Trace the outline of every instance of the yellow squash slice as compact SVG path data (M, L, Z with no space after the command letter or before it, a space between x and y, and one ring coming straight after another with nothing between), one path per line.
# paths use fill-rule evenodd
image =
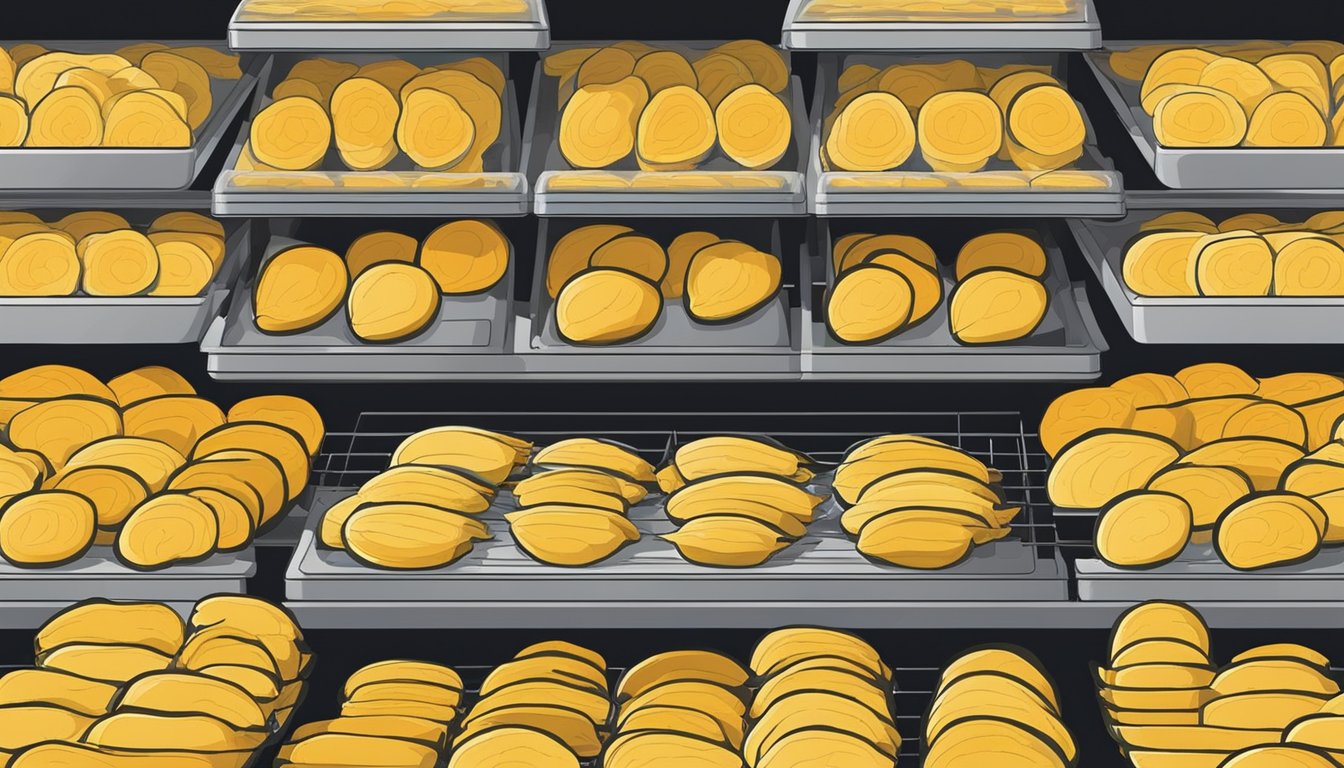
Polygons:
M573 168L605 168L629 156L635 148L637 127L641 115L649 101L648 89L640 78L628 77L613 83L581 87L566 104L561 117L559 141L561 154Z
M263 267L253 295L255 319L259 329L268 333L297 333L321 324L336 312L345 298L349 279L344 261L335 252L312 246L298 246L276 253Z
M276 169L296 171L308 170L318 166L329 150L333 136L332 122L325 108L317 101L304 97L289 97L274 102L261 111L252 122L249 139L249 147L257 160Z
M397 148L396 136L400 107L397 96L384 85L369 78L356 77L343 81L332 93L330 101L330 114L336 147L344 163L353 170L368 171L381 169L396 156Z
M788 108L781 99L762 86L753 84L733 90L722 99L715 111L715 121L719 145L727 156L747 169L758 170L771 168L782 159L788 150L792 139L792 121Z
M918 124L919 147L924 160L936 171L971 172L981 170L989 160L998 153L1003 144L1004 132L1003 116L997 105L987 96L981 93L965 91L939 93L931 98L919 111Z
M621 343L637 339L650 331L660 318L663 306L662 295L657 285L640 275L623 270L596 268L579 274L564 285L556 301L557 330L563 339L576 344L601 345Z
M914 152L916 145L916 127L905 104L889 93L872 93L861 95L844 108L832 127L825 146L826 159L838 169L850 171L885 171L894 169L904 164Z
M716 139L715 113L703 96L690 86L673 86L657 92L642 111L638 121L636 133L636 155L641 168L648 170L690 170L706 159L714 148Z
M750 314L768 303L779 291L782 278L782 266L778 258L739 242L726 241L701 249L692 258L685 281L685 301L688 314L701 323L727 323Z
M425 331L438 313L441 302L439 286L428 272L414 264L384 263L369 267L356 279L351 287L347 304L347 311L351 329L357 337L364 341L381 343L403 341L416 336Z
M421 246L417 264L431 274L444 295L466 295L484 292L495 286L505 275L508 269L511 255L511 245L504 235L492 222L481 220L460 220L440 226L427 236Z

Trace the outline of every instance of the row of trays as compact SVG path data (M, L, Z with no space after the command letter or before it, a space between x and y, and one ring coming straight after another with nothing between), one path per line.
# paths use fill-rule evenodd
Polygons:
M900 49L932 50L999 49L1087 50L1102 46L1101 26L1092 0L1061 0L1059 7L1031 17L1008 13L1007 2L990 3L968 11L963 4L947 3L945 7L879 1L866 4L844 4L839 12L823 0L792 0L782 29L784 47L797 50L867 50ZM343 8L341 3L329 3L306 17L278 12L276 4L262 0L242 0L229 23L229 45L236 50L546 50L550 43L550 24L544 0L525 0L513 8L487 12L398 14L394 11L377 17Z

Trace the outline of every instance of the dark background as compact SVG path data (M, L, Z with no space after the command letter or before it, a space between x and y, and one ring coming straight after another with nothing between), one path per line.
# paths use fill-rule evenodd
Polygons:
M0 360L0 376L44 361L80 365L106 378L146 363L170 365L192 379L203 393L226 404L256 393L289 391L310 398L324 411L331 429L347 429L362 410L503 411L556 410L583 412L644 411L795 412L889 410L1018 410L1031 430L1046 404L1069 386L1001 383L916 385L879 383L531 384L524 382L416 385L223 385L206 377L204 357L193 347L6 347ZM614 665L628 665L655 651L681 647L715 647L744 658L760 633L687 627L655 631L554 632L539 626L535 631L309 632L320 665L311 697L297 720L304 722L334 714L339 683L359 664L394 656L427 658L457 665L498 663L527 642L560 637L585 643L605 653ZM1344 4L1335 0L1095 0L1108 38L1303 39L1344 35ZM1125 765L1100 727L1087 674L1087 662L1102 656L1106 633L1098 631L909 631L865 632L894 666L939 666L968 646L986 642L1022 642L1045 660L1060 684L1068 721L1083 750L1083 764L1097 768ZM752 37L778 43L787 0L677 0L665 3L624 0L549 0L554 39L679 39ZM170 38L222 39L236 0L134 0L128 3L72 2L6 4L4 38L10 40ZM1130 340L1076 253L1069 253L1074 279L1088 278L1092 301L1112 350L1105 357L1103 383L1136 371L1172 372L1195 362L1220 360L1236 363L1261 376L1292 370L1339 371L1338 347L1250 346L1233 344L1218 347L1140 346ZM1130 189L1160 189L1083 66L1074 66L1071 85L1090 113L1103 151L1115 161ZM1223 660L1255 642L1300 641L1335 655L1341 634L1268 628L1215 633L1215 657ZM280 600L287 551L262 550L262 572L251 591ZM529 258L535 237L535 220L501 221L523 258L520 274L530 275ZM0 632L0 663L24 663L31 655L31 633ZM732 417L676 419L685 427L732 429ZM532 66L531 55L514 56L515 75L526 82ZM804 221L785 221L786 238L803 236ZM807 81L813 58L800 54L794 65ZM899 424L872 424L873 431L899 431Z

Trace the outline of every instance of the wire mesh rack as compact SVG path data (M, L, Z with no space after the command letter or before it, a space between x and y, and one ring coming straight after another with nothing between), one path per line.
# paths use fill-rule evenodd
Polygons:
M932 438L961 449L1003 474L1001 487L1006 503L1022 507L1022 514L1011 524L1016 538L1037 548L1039 557L1052 558L1058 545L1053 511L1044 492L1048 461L1035 435L1026 432L1020 414L1013 412L931 412L901 411L798 413L646 412L589 413L550 411L522 412L416 412L370 411L361 413L351 431L328 433L314 466L313 485L319 489L354 489L388 468L393 451L407 436L431 427L458 424L504 432L543 446L574 437L595 437L624 443L656 467L668 461L678 447L702 437L729 435L767 436L810 456L824 468L839 465L850 446L883 434L906 433Z

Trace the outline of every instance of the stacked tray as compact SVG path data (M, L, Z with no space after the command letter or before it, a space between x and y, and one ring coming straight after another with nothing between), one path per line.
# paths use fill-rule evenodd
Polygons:
M0 297L0 344L195 344L201 340L209 323L227 302L232 286L251 247L251 226L246 223L226 223L226 256L204 293L193 297L161 297L149 296L115 297L72 296L66 297ZM113 207L91 200L34 200L35 205L14 201L0 201L0 208L29 211L49 222L76 210L109 210L123 216L134 225L147 225L159 214L170 211L194 209L208 211L208 201L203 197L172 199L142 198L119 198Z
M236 50L546 50L550 44L550 27L544 0L518 0L515 11L455 13L451 7L436 9L429 3L420 3L423 9L413 14L404 9L375 17L343 7L339 2L324 4L322 10L297 18L293 11L294 3L269 0L242 0L229 22L229 45ZM410 10L415 4L405 4Z
M1140 571L1116 568L1099 559L1088 558L1078 559L1075 563L1079 599L1085 601L1109 601L1140 602L1156 595L1189 602L1258 601L1275 601L1287 598L1301 602L1319 602L1336 611L1341 604L1341 588L1344 584L1344 553L1337 549L1325 549L1305 563L1251 572L1239 571L1230 567L1214 553L1212 545L1191 545L1175 561L1159 567Z
M293 238L299 223L288 220L273 221L269 240L258 244L247 269L240 271L233 301L225 313L214 318L200 347L208 356L208 373L217 380L360 381L427 381L478 378L501 378L522 368L504 350L509 337L510 305L516 271L516 253L511 252L506 276L484 293L466 296L444 296L436 325L430 330L404 342L368 345L352 335L344 307L318 327L298 334L272 335L259 331L254 320L253 293L261 264L275 253L304 241ZM308 226L320 226L321 222L310 222Z
M781 96L793 114L792 144L776 170L748 171L725 159L717 159L693 172L640 172L632 160L608 170L572 170L560 152L558 136L560 122L559 79L545 75L539 63L533 78L524 154L524 173L534 187L534 212L541 216L799 216L807 212L804 178L807 166L807 124L801 80L791 73L789 87ZM659 42L657 47L692 54L715 48L720 42ZM587 42L554 46L551 53L606 44Z
M1086 59L1116 111L1121 122L1161 182L1169 187L1183 189L1303 190L1308 189L1335 189L1341 186L1340 177L1344 170L1344 147L1300 148L1233 147L1227 148L1174 148L1161 145L1157 140L1152 119L1140 105L1140 82L1126 79L1117 74L1110 61L1111 53L1127 51L1143 45L1163 45L1195 48L1211 45L1236 45L1234 41L1116 41L1107 44L1108 50L1086 54Z
M1011 538L978 548L970 560L942 571L920 571L870 563L840 531L837 504L827 501L806 537L761 567L724 569L696 565L683 560L672 545L656 537L674 529L662 510L663 497L656 494L630 509L629 516L644 537L604 562L583 568L554 567L534 561L514 545L502 515L517 503L505 492L484 515L496 539L478 543L471 554L447 568L416 572L376 570L359 565L347 553L317 548L316 530L323 512L386 464L375 461L396 440L387 437L411 415L366 414L365 434L349 440L347 457L334 457L326 465L351 469L326 475L346 486L320 489L302 539L286 574L287 604L306 624L332 626L420 626L438 612L452 618L456 626L535 626L535 610L564 607L563 626L658 626L689 606L699 606L703 622L728 626L772 626L802 623L847 623L858 611L874 626L902 626L910 617L897 606L954 607L960 600L999 606L1061 603L1068 599L1067 571L1053 543L1053 528L1046 509L1038 508L1040 473L1032 470L1021 435L1008 430L1015 417L1008 414L872 414L867 421L926 426L932 436L962 446L983 460L994 460L1003 472L1006 497L1025 506ZM832 423L832 432L788 432L780 437L795 448L824 447L809 453L823 462L836 462L858 433L819 415L815 423ZM634 445L650 460L704 434L625 430L612 436ZM818 477L818 490L825 487L826 475ZM521 438L552 439L522 433Z
M1067 0L1057 12L1015 16L1004 10L984 9L957 12L955 2L943 3L944 10L931 10L929 2L914 10L902 10L897 3L865 2L835 2L831 0L792 0L787 11L783 31L784 47L797 50L1082 50L1099 48L1102 44L1101 26L1092 0Z
M34 629L69 604L92 598L161 601L186 609L200 599L216 593L245 593L248 579L256 574L255 553L251 547L239 552L215 555L199 563L177 566L150 573L137 571L119 563L109 546L95 546L79 560L59 567L38 570L20 568L0 559L0 629Z
M209 118L194 132L194 144L187 148L0 148L0 189L57 191L147 189L170 190L186 188L194 182L211 158L256 86L263 61L243 59L242 77L235 81L210 77L212 108ZM110 53L140 41L58 41L40 43L45 49L81 53ZM199 46L199 41L161 41L169 47ZM22 41L3 41L0 46L7 50ZM223 45L209 45L214 49L227 51Z
M236 171L251 129L251 121L245 123L214 187L212 207L216 215L261 217L382 216L442 216L446 212L466 216L522 216L529 212L528 183L519 171L521 132L514 81L508 81L501 100L503 108L499 140L485 153L483 174L459 174L416 170L407 157L398 157L384 171L360 172L347 170L333 147L317 169L305 171ZM272 102L271 90L285 78L295 64L309 56L287 53L274 55L260 83L261 92L254 105L253 118ZM422 67L470 58L459 54L448 55L418 52L398 57ZM352 63L365 64L390 58L386 53L332 54L334 58ZM488 57L508 76L508 56L493 54Z
M1201 212L1215 220L1247 211L1265 210L1286 221L1302 221L1322 209L1306 207L1314 200L1310 194L1255 198L1231 194L1181 195L1177 197L1152 194L1131 194L1129 215L1118 221L1070 220L1069 225L1087 261L1129 334L1139 343L1162 344L1331 344L1339 342L1338 328L1344 319L1344 298L1320 297L1141 297L1124 282L1122 267L1126 248L1143 223L1168 210L1189 210ZM1315 196L1317 206L1331 207L1329 199Z
M814 243L808 246L804 262L803 321L804 378L826 380L1029 380L1033 381L1092 380L1101 375L1101 354L1108 349L1088 301L1084 285L1070 282L1061 252L1048 225L1032 225L1047 251L1048 265L1044 283L1051 298L1045 319L1033 334L1020 341L974 347L960 344L952 337L947 316L946 298L930 319L886 341L871 345L849 345L836 340L826 328L824 300L835 279L832 252L834 243L845 234L873 229L868 220L822 220L817 221ZM911 227L885 227L931 240L938 253L953 253L971 236L965 221L952 221ZM951 287L945 274L945 297ZM977 223L979 229L993 229Z
M812 142L808 160L807 183L811 211L819 216L875 216L898 215L944 216L1118 216L1124 213L1123 179L1097 147L1090 123L1083 156L1069 168L1048 173L1020 171L1012 162L992 158L985 170L973 173L933 172L916 152L898 171L861 173L824 168L822 158L824 124L837 97L838 78L847 67L858 64L883 69L894 64L940 63L958 58L988 68L1019 64L1050 66L1060 82L1066 82L1064 56L1040 53L977 53L973 54L854 54L820 55L812 120ZM988 186L994 176L1016 183ZM942 186L927 185L933 180Z
M693 322L680 301L667 300L657 323L649 333L635 341L603 347L577 346L565 342L556 331L554 304L546 289L546 267L551 249L564 234L590 222L586 220L549 220L539 220L538 250L535 262L530 305L520 305L514 321L514 352L529 375L544 378L587 380L592 379L667 380L796 379L800 373L797 297L794 256L785 249L777 222L767 219L737 219L711 223L708 228L721 238L742 241L779 258L783 267L783 287L775 300L742 319L726 325L705 325ZM649 222L622 222L651 235L667 234L661 241L692 227L688 222Z

